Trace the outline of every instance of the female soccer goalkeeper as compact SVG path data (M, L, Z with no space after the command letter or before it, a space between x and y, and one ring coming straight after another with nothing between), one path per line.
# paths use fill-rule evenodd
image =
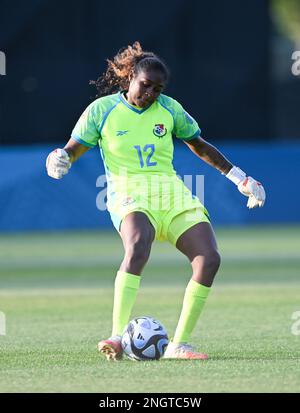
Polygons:
M167 83L169 72L162 60L153 53L144 51L138 41L123 49L109 62L106 72L94 83L98 91L97 99L87 107L78 121L64 149L57 149L49 154L46 164L48 175L58 180L67 173L72 163L89 149L99 144L108 179L107 205L112 220L123 241L125 254L115 280L112 336L99 342L98 349L109 359L119 359L122 355L120 336L130 317L139 287L142 271L149 257L153 239L167 240L188 257L192 267L192 275L185 292L181 313L175 333L165 352L164 358L193 359L206 359L207 355L196 351L189 343L191 334L204 306L220 263L220 259L214 234L207 211L197 198L193 196L177 176L172 164L173 154L172 135L186 144L198 157L218 170L236 185L239 191L248 197L248 208L262 207L265 200L265 192L262 185L230 162L213 146L201 137L197 122L188 114L178 102L162 93Z

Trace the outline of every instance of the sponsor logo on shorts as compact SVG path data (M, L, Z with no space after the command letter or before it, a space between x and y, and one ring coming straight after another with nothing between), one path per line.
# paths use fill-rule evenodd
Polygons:
M127 206L133 204L135 201L136 200L131 197L127 197L123 200L122 204L123 206Z

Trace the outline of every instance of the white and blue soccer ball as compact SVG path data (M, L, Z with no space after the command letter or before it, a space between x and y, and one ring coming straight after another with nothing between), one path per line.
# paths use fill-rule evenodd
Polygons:
M131 359L140 361L157 360L162 357L169 342L167 333L163 325L157 320L151 317L145 317L137 317L131 320L125 328L122 337L121 342L124 353Z

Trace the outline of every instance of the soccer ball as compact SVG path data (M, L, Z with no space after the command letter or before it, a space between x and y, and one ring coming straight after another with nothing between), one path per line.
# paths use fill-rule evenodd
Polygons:
M122 347L124 352L130 359L139 361L144 360L157 360L162 357L169 341L168 338L167 333L163 325L157 320L151 317L136 317L130 321L124 330L121 341Z

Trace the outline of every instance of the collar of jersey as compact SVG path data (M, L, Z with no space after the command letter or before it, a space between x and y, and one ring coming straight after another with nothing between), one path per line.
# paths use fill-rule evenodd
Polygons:
M136 106L131 104L126 100L124 96L124 92L122 91L123 92L119 92L119 96L122 103L130 109L135 112L139 114L141 114L147 110L152 104L151 104L144 108L140 108Z

